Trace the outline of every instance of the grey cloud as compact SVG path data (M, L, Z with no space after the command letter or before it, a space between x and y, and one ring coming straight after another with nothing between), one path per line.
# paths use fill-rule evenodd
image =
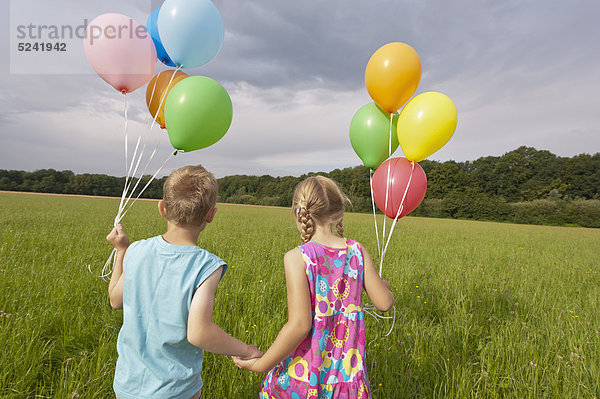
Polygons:
M223 49L211 63L186 73L209 76L224 84L234 101L234 123L225 137L213 147L172 159L172 168L182 163L204 163L218 175L245 173L293 174L334 168L329 162L307 161L316 148L336 148L340 168L359 163L348 141L348 124L359 106L371 101L364 87L364 69L372 53L381 45L394 41L407 42L417 50L423 63L423 76L418 92L436 90L449 94L459 109L459 127L452 140L431 159L473 159L487 155L498 155L524 144L570 156L582 152L597 152L600 148L599 117L594 107L600 87L600 53L598 45L600 3L588 0L466 1L407 1L309 0L301 2L216 0L227 30ZM122 175L123 97L92 72L87 75L9 75L6 63L0 72L0 153L1 167L29 169L51 167ZM92 17L110 11L124 12L143 24L150 10L161 4L157 1L111 2L80 2L64 10ZM128 96L131 129L148 118L142 88ZM6 41L0 44L0 52L9 53ZM288 162L277 165L277 156L285 157ZM0 20L8 26L7 11ZM42 116L45 124L34 122Z

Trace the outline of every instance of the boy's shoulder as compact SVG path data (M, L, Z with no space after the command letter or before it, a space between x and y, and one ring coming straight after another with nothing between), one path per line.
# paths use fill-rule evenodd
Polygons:
M150 247L157 244L155 242L159 236L153 236L155 237L150 237L143 239L135 241L131 243L128 249L128 252L134 248L138 250L148 249Z
M168 242L160 235L158 235L133 242L128 249L127 253L135 253L142 256L148 253L158 255L164 255L168 256L177 255L182 255L186 259L191 257L196 258L200 257L209 260L218 257L205 249L198 246L187 246L175 245Z

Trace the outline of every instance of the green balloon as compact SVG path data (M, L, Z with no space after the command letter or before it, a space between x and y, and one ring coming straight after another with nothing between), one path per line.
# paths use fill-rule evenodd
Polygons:
M389 150L390 130L390 114L382 110L374 103L369 103L358 110L352 119L350 126L350 140L353 148L366 167L374 170L394 153L399 144L396 132L397 128L398 114L394 113L391 130L391 154Z
M216 81L207 77L199 76L192 76L178 82L170 91L165 102L165 123L170 141L174 148L187 152L205 148L217 142L225 135L231 124L233 115L232 102L226 90Z

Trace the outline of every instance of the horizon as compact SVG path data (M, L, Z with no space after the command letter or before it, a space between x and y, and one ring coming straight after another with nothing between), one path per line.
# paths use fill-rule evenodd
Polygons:
M452 162L461 163L474 162L480 159L491 157L499 158L517 150L522 147L531 148L539 152L549 152L558 158L572 158L584 155L592 157L600 154L600 151L593 153L588 153L584 152L570 156L561 156L550 151L533 147L521 146L497 156L493 155L485 155L481 156L476 159L459 161L451 159L445 161L441 161L429 159L423 161L437 162L439 163ZM330 173L336 170L341 170L364 166L361 164L357 164L344 167L327 170L311 171L296 175L288 174L290 175L253 174L247 174L239 173L221 176L214 175L218 179L234 176L245 176L254 177L269 176L275 178L293 177L296 178L309 174ZM78 172L68 169L59 169L48 167L31 170L17 169L5 169L3 170L31 173L43 170L54 170L58 172L63 172L67 171L72 172L76 175L87 174L102 174L113 177L120 178L125 178L126 176L106 174L107 173L87 172ZM159 179L167 177L170 174L166 174L155 177ZM151 176L147 174L143 176ZM396 158L393 155L392 158Z

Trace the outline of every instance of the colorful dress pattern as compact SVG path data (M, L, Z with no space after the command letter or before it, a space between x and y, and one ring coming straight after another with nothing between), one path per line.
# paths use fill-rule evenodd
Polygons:
M342 249L330 248L311 241L299 247L303 257L309 286L313 313L313 324L309 334L293 353L270 371L263 382L259 396L260 399L284 398L297 399L369 399L370 395L366 366L365 349L364 314L362 308L363 270L363 254L357 242L346 239L346 248Z

